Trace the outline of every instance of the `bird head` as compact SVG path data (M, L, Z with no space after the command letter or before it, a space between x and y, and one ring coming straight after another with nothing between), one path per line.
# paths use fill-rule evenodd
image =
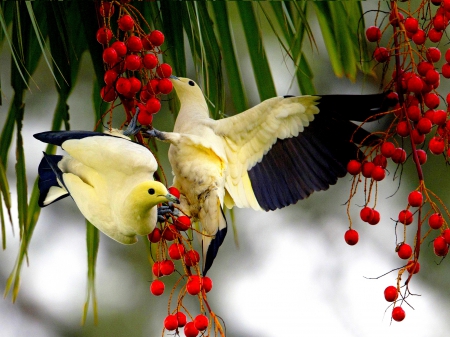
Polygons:
M206 102L203 93L201 89L196 82L188 78L179 77L171 76L170 79L176 92L181 104L188 104L191 102L197 105L202 104L206 106Z
M131 192L126 201L130 203L128 207L130 207L138 209L147 210L161 203L169 201L176 203L180 203L179 202L178 198L169 193L166 187L161 183L157 181L146 181L137 185Z

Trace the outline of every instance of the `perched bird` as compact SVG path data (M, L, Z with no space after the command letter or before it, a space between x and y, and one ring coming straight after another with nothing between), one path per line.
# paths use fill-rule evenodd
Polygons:
M154 129L147 131L150 135L170 143L169 158L174 176L174 186L180 190L180 207L202 225L203 273L208 271L228 230L223 210L224 205L229 208L235 206L267 211L285 207L307 197L314 191L325 190L346 174L346 166L349 160L362 155L356 144L368 144L379 140L349 120L362 121L387 109L389 103L385 94L358 95L300 96L273 97L248 110L234 116L218 120L211 119L206 101L200 87L191 79L171 77L172 82L180 102L180 109L172 132L162 132Z
M138 241L136 235L148 235L154 228L157 221L157 204L168 201L178 202L177 198L170 194L162 183L154 181L153 175L157 168L157 163L151 152L143 146L133 142L119 131L104 133L85 131L58 131L38 133L33 136L43 142L60 146L69 154L65 156L45 154L39 166L39 185L40 195L38 203L43 207L70 195L86 219L108 236L117 241L124 244L132 244Z

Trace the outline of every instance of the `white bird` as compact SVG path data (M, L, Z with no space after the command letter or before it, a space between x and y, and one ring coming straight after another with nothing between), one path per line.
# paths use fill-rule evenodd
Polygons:
M203 274L208 271L226 234L227 226L222 207L246 207L258 210L273 210L287 206L307 197L314 191L325 190L346 174L346 166L349 160L361 155L355 143L368 143L379 140L348 120L362 121L386 108L386 94L350 96L339 95L321 96L276 97L269 99L246 111L231 117L218 120L211 119L206 101L200 87L191 79L171 77L172 82L180 103L180 107L173 132L162 132L154 129L146 132L153 136L170 143L169 158L174 176L173 185L180 190L180 208L201 224L203 249Z
M124 244L132 244L138 241L136 235L147 235L155 228L157 221L157 204L169 201L178 202L177 198L170 194L162 183L154 181L153 175L157 168L157 163L151 152L143 146L133 142L128 137L117 131L104 133L85 131L57 131L34 134L34 137L43 142L60 146L69 154L65 156L45 154L39 166L39 186L40 192L39 205L43 207L70 195L77 205L84 217L105 234L117 241Z

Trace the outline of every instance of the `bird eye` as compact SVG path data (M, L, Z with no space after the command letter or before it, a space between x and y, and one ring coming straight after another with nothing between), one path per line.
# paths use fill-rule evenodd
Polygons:
M148 191L149 194L151 195L155 194L155 190L152 188L151 187Z
M191 86L195 86L195 85L194 81L191 80L187 83Z

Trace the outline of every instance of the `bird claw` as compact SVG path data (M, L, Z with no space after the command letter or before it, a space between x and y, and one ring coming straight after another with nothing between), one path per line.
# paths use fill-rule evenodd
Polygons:
M141 129L142 127L137 125L137 118L140 111L139 107L136 107L136 112L132 119L131 120L126 130L123 131L123 135L128 136L137 134Z
M158 222L163 222L166 220L165 217L168 214L175 216L177 216L180 214L179 213L178 209L175 208L172 202L169 202L168 205L163 205L159 207L158 208L157 215L158 213Z

